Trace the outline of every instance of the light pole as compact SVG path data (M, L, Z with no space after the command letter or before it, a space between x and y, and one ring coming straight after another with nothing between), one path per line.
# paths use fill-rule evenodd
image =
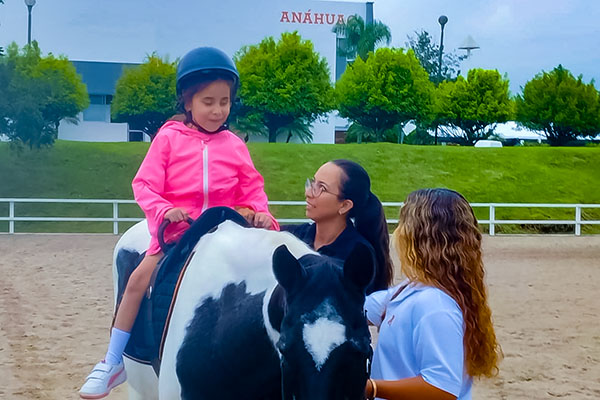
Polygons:
M28 45L32 44L31 43L31 14L33 6L36 4L36 0L24 0L25 3L28 9Z
M438 83L441 83L442 79L442 59L444 44L443 46L444 33L444 29L445 25L448 21L448 18L444 15L443 15L439 17L438 21L441 27L441 35L439 53L439 60L438 67L439 65L438 76Z
M438 69L438 84L442 83L442 63L443 47L444 29L445 25L448 21L447 16L442 15L437 19L441 27L441 35L439 52ZM436 125L435 133L435 137L434 144L437 145L438 130L438 126Z

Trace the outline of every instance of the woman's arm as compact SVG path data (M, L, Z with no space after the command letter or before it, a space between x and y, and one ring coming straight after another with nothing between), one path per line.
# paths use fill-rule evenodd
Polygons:
M365 396L369 399L373 399L375 396L379 398L392 400L396 399L401 400L455 400L456 396L442 390L426 382L421 376L392 381L382 380L368 380L365 391Z
M387 306L390 301L393 294L397 289L397 286L389 289L375 292L366 297L364 308L369 325L373 325L379 327L385 318L386 310Z

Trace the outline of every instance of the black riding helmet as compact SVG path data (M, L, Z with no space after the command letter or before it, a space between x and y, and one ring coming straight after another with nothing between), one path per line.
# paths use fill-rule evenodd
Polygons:
M199 80L206 76L207 77L211 75L222 76L231 79L234 83L232 89L232 101L234 100L235 94L239 85L239 74L233 60L225 53L217 48L209 47L199 47L187 53L180 61L177 68L176 79L176 87L177 95L180 96L185 88L194 84Z
M190 123L202 132L209 133L216 133L229 128L226 123L214 132L209 132L195 122L190 111L186 111L184 102L183 93L186 89L194 85L203 81L210 81L218 79L228 80L233 82L231 89L231 103L235 101L236 93L239 86L239 74L233 60L221 50L211 47L199 47L187 53L180 61L177 68L176 77L176 91L178 99L178 108L186 117L185 123Z

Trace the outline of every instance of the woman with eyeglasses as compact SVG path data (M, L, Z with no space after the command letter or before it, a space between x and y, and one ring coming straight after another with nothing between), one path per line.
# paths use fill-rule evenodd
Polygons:
M308 178L305 185L306 207L306 216L315 222L298 225L282 225L281 230L290 232L305 242L319 253L344 260L348 257L357 243L363 243L372 250L376 266L375 279L367 289L367 294L379 290L386 289L391 285L393 277L393 268L389 251L389 234L381 202L371 191L369 175L361 165L349 160L341 159L325 163L318 169L313 178Z

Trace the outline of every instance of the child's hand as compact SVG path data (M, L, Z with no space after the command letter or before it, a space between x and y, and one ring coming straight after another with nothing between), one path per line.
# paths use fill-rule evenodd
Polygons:
M255 212L251 209L247 207L235 207L235 211L237 211L241 216L245 218L247 222L251 225L254 225L254 222Z
M165 219L169 220L171 223L176 222L187 220L190 216L185 209L181 208L172 208L165 213L164 218Z
M260 212L257 212L254 216L254 218L253 225L258 228L272 229L273 225L273 222L269 214Z

